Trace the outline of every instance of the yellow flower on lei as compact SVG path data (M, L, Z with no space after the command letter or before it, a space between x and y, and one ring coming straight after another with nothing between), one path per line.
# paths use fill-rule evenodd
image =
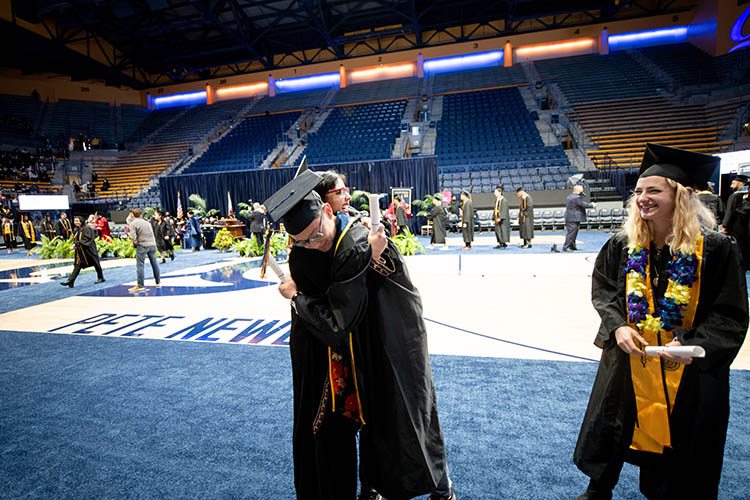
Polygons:
M665 293L665 298L673 298L677 304L685 304L689 303L691 296L691 288L688 286L679 284L673 281L669 281L668 287Z

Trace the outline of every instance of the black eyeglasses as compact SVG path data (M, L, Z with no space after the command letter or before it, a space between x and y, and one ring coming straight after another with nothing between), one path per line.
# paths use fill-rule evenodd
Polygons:
M322 232L323 219L323 215L321 212L320 219L320 225L318 230L316 234L307 239L303 240L295 240L292 246L302 247L306 247L311 244L319 240L324 236Z

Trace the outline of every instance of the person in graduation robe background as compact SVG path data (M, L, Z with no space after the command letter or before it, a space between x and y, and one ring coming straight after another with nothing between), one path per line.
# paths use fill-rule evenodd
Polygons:
M460 195L462 201L461 232L465 245L461 250L471 250L471 245L474 238L474 211L471 196L468 191L463 190Z
M41 231L48 239L52 239L56 236L55 229L55 224L51 221L51 216L47 215L42 219L41 227Z
M534 234L534 207L533 200L529 194L525 192L524 188L519 187L516 191L517 198L520 198L519 215L519 234L523 242L520 248L531 248Z
M372 235L355 215L337 214L315 194L289 201L289 191L293 189L302 197L308 191L289 184L265 202L273 219L282 218L296 244L318 252L328 259L328 265L316 268L323 276L314 284L318 289L318 295L307 295L296 287L294 260L295 248L290 256L292 279L278 286L282 295L291 299L294 310L291 344L296 341L293 356L295 387L295 466L302 462L307 469L302 479L294 467L298 498L353 498L356 493L356 444L351 426L341 422L341 416L361 428L360 446L361 466L372 486L388 498L409 498L428 493L434 498L454 498L447 472L443 440L439 425L418 293L411 284L397 247L384 236L382 229ZM323 383L304 399L299 397L298 390L314 384ZM339 473L332 476L324 473L332 469L332 463L339 466ZM335 369L326 378L328 359ZM314 380L306 383L298 379L305 374ZM298 427L298 411L302 413L302 429ZM308 371L316 366L320 371L317 376ZM306 481L310 488L301 488L301 481ZM305 451L307 460L297 458ZM314 413L312 421L304 416Z
M73 238L75 255L74 262L74 268L68 279L60 283L63 286L74 287L75 280L82 269L93 266L96 270L97 276L96 284L105 282L95 241L96 235L95 231L85 223L82 216L75 216L74 221Z
M731 238L709 228L716 224L711 213L699 200L692 189L702 188L720 160L714 157L648 143L624 229L609 240L598 254L592 279L592 302L602 320L595 344L603 350L574 454L574 463L591 479L588 488L579 500L610 499L625 460L640 467L640 490L648 499L717 498L729 415L729 369L744 340L748 326L748 296L737 243ZM705 358L684 357L662 352L655 356L645 356L644 347L649 346L699 346L705 349Z
M25 248L27 250L27 254L31 255L31 251L36 245L36 233L32 223L28 215L22 215L21 220L18 226L18 233L21 237Z
M447 216L445 208L443 206L443 200L441 195L437 194L433 198L433 207L427 217L432 223L431 248L434 248L435 244L439 244L443 245L443 249L447 249L448 247L446 240L446 222Z
M397 196L394 200L395 202L395 211L397 231L396 234L404 234L408 228L408 224L406 211L404 207L404 202L402 198Z
M494 194L496 198L493 214L494 228L497 241L497 248L503 249L507 247L510 240L510 230L509 209L507 201L503 196L504 186L497 186L494 191Z
M56 223L56 235L63 239L67 240L72 236L73 232L73 227L70 220L69 221L65 212L60 213L58 221Z
M8 250L8 254L12 254L14 249L16 248L16 233L14 229L14 225L12 220L4 216L2 218L2 231L6 249Z
M737 174L732 182L732 186L735 190L730 196L727 201L723 223L723 232L732 236L736 239L741 251L745 268L750 268L750 193L748 189L750 178L743 174Z

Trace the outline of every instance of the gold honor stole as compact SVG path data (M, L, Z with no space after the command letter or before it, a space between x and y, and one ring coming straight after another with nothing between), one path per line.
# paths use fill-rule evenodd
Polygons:
M348 349L341 353L335 348L328 347L329 382L332 393L332 412L337 413L337 399L339 406L339 412L362 425L366 424L362 413L361 402L358 386L353 348L352 332L348 336ZM335 255L343 238L356 220L352 219L347 225L339 237L334 250ZM353 381L353 387L348 384Z
M500 198L496 201L495 208L494 219L495 223L497 223L499 219L499 215L502 205L502 198Z
M631 374L637 409L637 417L630 449L662 454L665 447L671 447L670 423L669 419L680 384L685 365L659 357L643 355L639 356L630 355ZM639 332L650 346L662 346L674 340L674 332L664 330L661 326L660 318L654 318L655 307L650 275L650 251L649 262L646 268L645 288L644 293L648 301L649 313L646 319L637 325L631 323L628 314L628 324ZM683 303L682 329L692 327L699 299L703 250L703 235L696 242L696 256L698 260L696 272L696 280L690 288L690 299ZM676 284L670 279L665 296L672 295ZM628 279L627 294L632 283Z

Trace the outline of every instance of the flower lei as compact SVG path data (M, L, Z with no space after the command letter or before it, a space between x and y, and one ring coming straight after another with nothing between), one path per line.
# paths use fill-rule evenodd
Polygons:
M684 312L692 298L692 285L697 279L699 259L696 255L676 254L668 264L666 274L668 285L664 297L656 301L654 313L650 312L650 307L647 290L650 285L647 281L647 268L649 264L649 250L645 248L634 247L629 250L625 268L627 279L627 312L629 322L637 326L640 331L658 332L660 330L670 331L677 327L682 326Z

